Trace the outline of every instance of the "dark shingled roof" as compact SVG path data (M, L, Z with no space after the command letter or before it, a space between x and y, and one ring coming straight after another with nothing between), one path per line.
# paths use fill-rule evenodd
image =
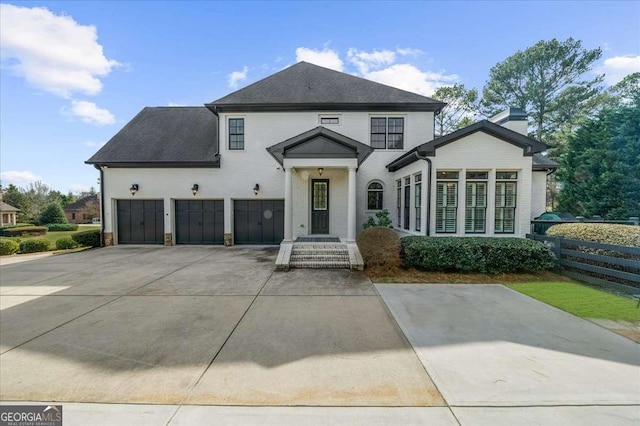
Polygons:
M523 155L530 156L548 149L546 145L536 140L504 127L486 120L483 120L441 137L420 145L394 160L386 166L389 171L393 172L402 168L418 160L416 153L421 156L435 156L437 147L443 146L470 135L476 132L481 131L523 149ZM547 168L553 168L554 166L550 164ZM534 158L534 165L537 163Z
M446 104L427 97L305 62L300 62L294 65L206 105L214 112L241 111L327 110L414 111L438 111Z
M98 202L98 195L92 195L80 199L72 203L68 204L64 206L63 210L77 210L82 209L86 207L88 203L93 202Z
M559 167L558 163L550 159L544 155L537 153L533 155L533 170L544 170L555 169Z
M151 166L164 167L219 167L220 159L218 152L218 118L205 107L146 107L138 114L104 146L85 163L90 164L124 167L147 167Z

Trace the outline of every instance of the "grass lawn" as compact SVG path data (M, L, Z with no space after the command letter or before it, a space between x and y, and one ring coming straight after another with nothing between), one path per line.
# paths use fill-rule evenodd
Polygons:
M580 317L587 318L601 318L617 320L640 321L640 308L636 308L637 301L583 285L569 282L533 282L531 283L521 283L507 284L506 286L526 295Z
M22 241L41 238L46 238L50 243L50 248L55 251L56 247L56 241L60 239L65 237L69 237L73 234L80 232L91 230L99 230L101 225L87 225L85 226L80 226L77 231L69 231L51 232L47 232L44 236L28 237L18 237Z

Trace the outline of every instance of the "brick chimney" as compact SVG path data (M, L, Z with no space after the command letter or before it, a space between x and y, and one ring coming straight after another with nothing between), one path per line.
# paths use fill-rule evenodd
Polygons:
M500 125L514 131L524 135L528 135L528 117L526 113L523 109L511 107L489 118L489 121Z

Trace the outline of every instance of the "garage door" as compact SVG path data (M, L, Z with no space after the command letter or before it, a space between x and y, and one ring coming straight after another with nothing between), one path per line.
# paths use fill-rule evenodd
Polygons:
M284 200L236 200L234 203L234 240L235 244L279 244L284 237Z
M163 200L117 200L117 214L118 244L163 244L164 224L164 207Z
M176 218L176 244L223 244L224 240L224 200L175 200Z

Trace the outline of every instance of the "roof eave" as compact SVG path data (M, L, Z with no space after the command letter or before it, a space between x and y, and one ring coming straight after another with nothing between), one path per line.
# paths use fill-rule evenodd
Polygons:
M427 103L280 103L276 104L270 103L245 103L223 104L215 103L204 104L208 108L216 115L221 112L261 112L306 111L372 111L376 112L389 111L429 111L436 112L442 109L446 104L441 102Z

